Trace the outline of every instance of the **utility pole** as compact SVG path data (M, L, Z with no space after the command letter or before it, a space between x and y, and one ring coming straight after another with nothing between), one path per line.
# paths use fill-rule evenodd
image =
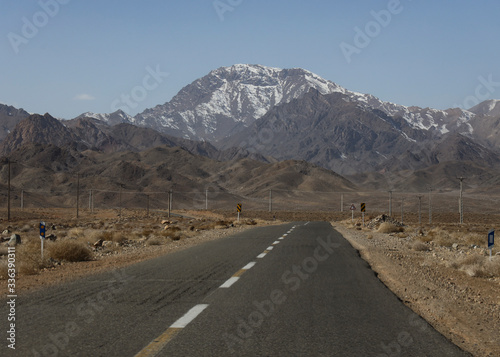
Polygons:
M392 216L392 195L393 191L391 189L389 192L389 216Z
M429 224L432 224L432 187L429 187Z
M401 199L401 223L404 224L404 200L405 200L403 196Z
M8 221L10 221L11 217L11 163L17 163L13 161L12 161L8 158L7 157L8 169Z
M78 172L77 174L77 187L76 204L76 217L78 220L79 216L79 204L80 186L80 177Z
M208 210L208 189L206 189L205 194L205 210Z
M269 194L269 212L272 212L272 189L270 189Z
M21 210L24 210L24 190L22 190L21 193Z
M463 180L466 178L464 177L458 177L458 178L460 181L460 189L459 204L460 222L460 224L463 224Z
M149 217L150 207L150 196L151 195L147 194L147 217Z
M423 196L422 195L418 195L417 197L419 201L419 209L418 213L419 217L419 226L423 225L422 224L421 215L421 201Z
M341 193L341 205L340 209L341 207L340 211L343 212L343 205L344 199L344 195L345 194Z
M119 215L121 221L122 207L122 189L123 185L120 185L119 194Z
M172 201L172 196L173 194L171 189L168 193L168 215L169 219L171 217Z

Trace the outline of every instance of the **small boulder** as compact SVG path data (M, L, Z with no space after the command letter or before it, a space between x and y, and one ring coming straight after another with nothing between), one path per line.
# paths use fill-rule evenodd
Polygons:
M100 239L93 244L93 245L95 248L102 247L104 240L102 239Z
M15 246L21 244L21 239L20 235L16 234L12 234L12 235L8 243L8 246Z

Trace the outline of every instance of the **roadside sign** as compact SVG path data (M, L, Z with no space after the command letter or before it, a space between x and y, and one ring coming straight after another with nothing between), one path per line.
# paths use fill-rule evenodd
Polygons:
M41 221L39 226L40 230L39 235L40 235L41 243L41 256L43 262L44 256L44 242L46 234L46 225L44 221Z
M237 219L239 223L240 220L240 214L242 210L242 205L243 204L239 203L237 205L237 211L238 215Z
M361 203L361 212L365 212L366 211L366 207L365 203Z
M488 242L489 256L490 262L492 259L492 249L494 245L494 231L493 229L489 231L488 236Z
M354 204L351 204L350 209L351 210L353 211L357 209L356 208Z
M45 239L46 233L46 226L45 222L41 221L40 224L39 229L40 227L40 234L39 232L40 238L41 239Z

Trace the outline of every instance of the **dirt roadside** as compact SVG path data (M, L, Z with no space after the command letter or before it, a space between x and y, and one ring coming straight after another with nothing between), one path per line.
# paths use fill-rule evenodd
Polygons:
M416 251L413 247L412 236L404 239L397 236L365 230L359 230L347 224L332 222L333 227L341 233L371 266L383 283L390 289L410 308L425 319L436 329L458 346L476 356L500 356L500 279L473 277L464 272L449 266L448 262L455 258L456 251L443 247L434 247L428 251Z

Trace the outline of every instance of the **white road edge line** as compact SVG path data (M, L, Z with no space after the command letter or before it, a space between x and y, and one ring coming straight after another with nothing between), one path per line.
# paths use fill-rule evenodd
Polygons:
M230 277L225 283L220 286L220 288L228 288L230 287L239 280L239 277Z
M184 328L198 316L204 310L210 305L206 304L199 304L190 309L187 313L171 325L170 328Z

